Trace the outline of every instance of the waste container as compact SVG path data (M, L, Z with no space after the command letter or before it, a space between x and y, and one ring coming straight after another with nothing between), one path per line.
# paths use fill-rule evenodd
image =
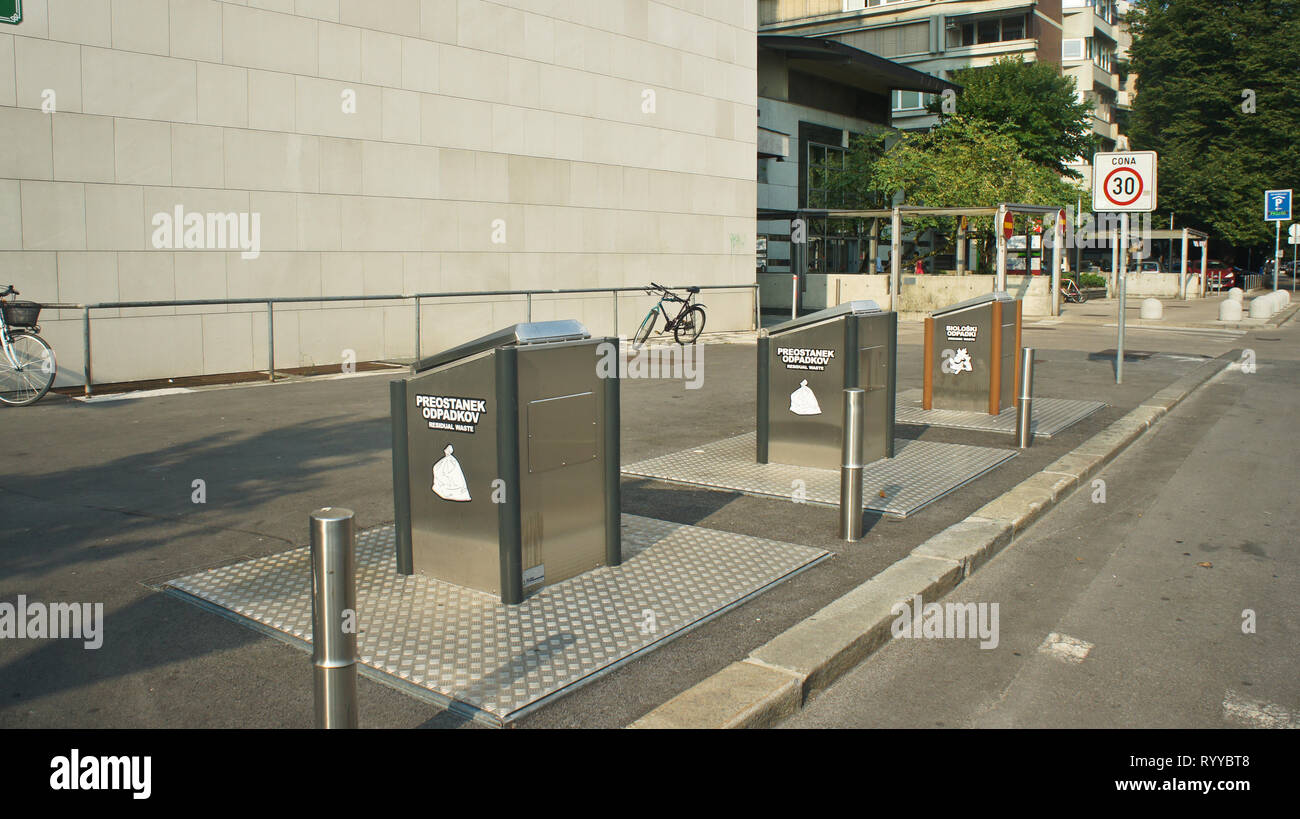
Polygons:
M866 390L865 450L868 461L893 456L896 381L895 366L897 314L880 309L874 301L859 300L842 304L779 324L761 333L758 344L757 433L757 462L840 469L844 387L860 387Z
M994 292L966 300L934 312L925 321L923 365L923 409L944 409L981 412L997 415L1004 409L1015 406L1015 387L1020 358L1022 302L1005 292Z
M411 377L391 382L392 441L398 573L418 573L498 595L504 603L519 603L532 592L601 565L620 564L618 339L593 338L580 322L567 320L517 324L418 362Z

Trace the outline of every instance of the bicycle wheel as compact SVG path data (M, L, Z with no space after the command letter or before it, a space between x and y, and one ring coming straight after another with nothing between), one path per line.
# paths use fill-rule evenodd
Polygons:
M694 305L676 324L674 331L674 337L677 343L684 345L693 343L699 336L705 326L706 316L704 308L699 305Z
M645 344L655 325L656 313L656 309L651 309L647 314L633 338L632 350L638 349Z
M53 350L43 339L33 334L16 332L11 335L12 342L10 350L14 361L0 349L0 402L12 406L24 406L36 402L48 392L57 374L57 366Z

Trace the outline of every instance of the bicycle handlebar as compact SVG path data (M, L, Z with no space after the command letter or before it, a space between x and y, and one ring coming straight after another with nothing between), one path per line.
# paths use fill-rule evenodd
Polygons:
M5 285L4 292L0 292L0 297L6 296L11 294L14 295L20 295L19 291L14 288L12 284Z
M652 288L645 291L652 296L655 290L661 292L666 299L677 301L684 301L686 300L676 294L671 289L652 281L651 284Z

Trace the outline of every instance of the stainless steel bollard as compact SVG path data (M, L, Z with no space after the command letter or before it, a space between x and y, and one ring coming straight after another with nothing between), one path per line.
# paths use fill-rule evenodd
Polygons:
M839 537L846 541L857 541L862 539L864 532L863 497L863 480L865 432L865 391L860 388L845 388L843 399L842 465L841 472Z
M1022 348L1021 376L1018 388L1016 432L1018 446L1022 449L1032 446L1033 434L1031 429L1032 407L1034 348Z
M355 525L353 511L343 508L325 507L310 514L310 542L312 577L313 652L316 726L320 728L358 728L356 647L355 564Z

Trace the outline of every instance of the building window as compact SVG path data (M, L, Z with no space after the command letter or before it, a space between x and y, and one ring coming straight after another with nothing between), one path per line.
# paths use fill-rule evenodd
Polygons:
M1027 35L1027 22L1024 14L1006 17L995 17L978 19L962 18L950 19L946 25L946 48L955 48L1014 40L1024 39Z
M1078 38L1076 39L1066 39L1062 41L1062 60L1074 60L1083 59L1084 53L1084 39Z
M813 142L809 142L807 148L807 193L806 200L808 208L830 208L836 206L835 198L830 190L832 177L845 168L845 160L847 152L843 147Z
M894 112L924 110L928 106L931 96L922 92L895 90L893 94L893 103L892 108Z
M1105 42L1099 41L1095 38L1086 38L1087 50L1087 57L1104 70L1110 72L1113 53L1113 48Z
M978 42L983 43L1000 42L1000 20L996 19L989 19L978 21L977 28Z

